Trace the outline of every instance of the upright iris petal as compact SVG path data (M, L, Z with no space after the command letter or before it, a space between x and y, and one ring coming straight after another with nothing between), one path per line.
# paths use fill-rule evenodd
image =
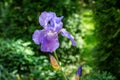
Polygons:
M41 26L43 26L44 29L48 29L50 27L54 27L52 26L50 26L50 25L52 18L56 17L56 14L52 12L48 12L44 11L44 13L43 11L39 17L39 22ZM49 27L48 27L48 26L49 26Z
M54 31L58 31L57 32L61 30L63 25L64 24L60 21L63 19L63 16L59 17L54 17L53 20L54 27Z
M63 16L59 17L57 17L55 13L51 12L44 12L46 11L42 12L40 16L39 17L39 22L41 26L44 26L42 27L47 30L60 31L58 30L62 29L63 24L61 20L63 19Z
M41 30L36 30L33 34L32 38L35 43L36 44L40 45L41 43L41 51L46 52L52 52L56 50L59 46L58 34L60 33L64 36L70 39L72 43L72 45L74 45L75 47L76 44L72 35L68 34L70 33L68 32L64 29L62 29L63 25L63 22L61 21L63 18L63 16L59 17L58 18L54 12L48 12L44 11L44 13L43 11L39 17L39 21L40 25L45 29Z

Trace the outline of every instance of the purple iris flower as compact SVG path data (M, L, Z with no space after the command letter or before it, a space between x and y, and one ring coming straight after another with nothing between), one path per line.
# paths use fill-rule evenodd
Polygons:
M61 20L63 19L63 16L59 17L58 18L54 12L48 12L44 11L44 13L43 11L39 17L39 21L40 25L45 29L39 30L35 30L35 32L33 34L32 38L35 43L35 44L40 45L41 43L41 51L46 52L52 52L56 50L59 46L58 34L61 33L61 35L66 37L70 39L72 41L72 45L75 46L76 44L72 35L68 34L70 33L68 32L64 29L62 28L63 26L63 24Z
M79 67L77 71L76 75L81 76L82 76L82 66L79 66Z

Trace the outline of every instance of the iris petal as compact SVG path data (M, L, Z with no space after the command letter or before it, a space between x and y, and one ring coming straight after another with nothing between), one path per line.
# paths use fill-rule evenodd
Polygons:
M68 32L64 29L61 30L61 35L66 37L70 39L72 43L73 46L77 45L76 44L74 40L74 37Z
M52 12L48 12L44 11L44 13L43 11L39 17L39 22L41 26L43 26L44 29L48 29L49 27L48 28L49 22L50 22L52 18L56 16L56 14Z
M52 36L50 35L46 35L43 40L43 43L41 43L41 51L46 52L53 52L54 51L59 47L58 34L53 34Z
M35 31L32 36L32 38L35 43L36 44L40 44L42 41L45 35L45 31L43 30L35 30Z
M61 30L63 26L63 24L61 20L63 19L63 16L59 17L55 17L53 18L54 30L55 31L57 32Z
M57 32L61 29L62 29L63 24L61 20L63 19L63 16L59 17L58 18L54 12L44 12L46 11L42 12L40 16L39 17L39 22L41 26L43 26L44 29L48 30L52 30Z

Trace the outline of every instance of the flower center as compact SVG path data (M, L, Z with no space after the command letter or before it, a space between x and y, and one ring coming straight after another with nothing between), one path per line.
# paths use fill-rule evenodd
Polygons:
M54 32L50 30L51 31L48 31L47 35L51 37L51 36L55 36L57 33L58 32Z

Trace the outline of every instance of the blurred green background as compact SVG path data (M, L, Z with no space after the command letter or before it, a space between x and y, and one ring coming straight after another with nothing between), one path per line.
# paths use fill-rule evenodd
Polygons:
M73 35L77 44L74 48L71 44L70 40L66 38L59 35L60 47L56 51L60 61L60 64L65 67L63 67L64 73L68 76L69 80L74 80L77 69L79 65L83 65L83 74L81 78L81 80L119 80L120 78L120 0L0 0L0 80L63 80L63 79L62 75L58 72L54 71L49 61L49 57L48 53L44 53L40 51L40 46L34 44L32 40L32 36L33 32L37 29L42 29L38 21L38 18L42 11L51 11L55 12L58 16L64 16L64 17L63 21L64 25L63 27Z

